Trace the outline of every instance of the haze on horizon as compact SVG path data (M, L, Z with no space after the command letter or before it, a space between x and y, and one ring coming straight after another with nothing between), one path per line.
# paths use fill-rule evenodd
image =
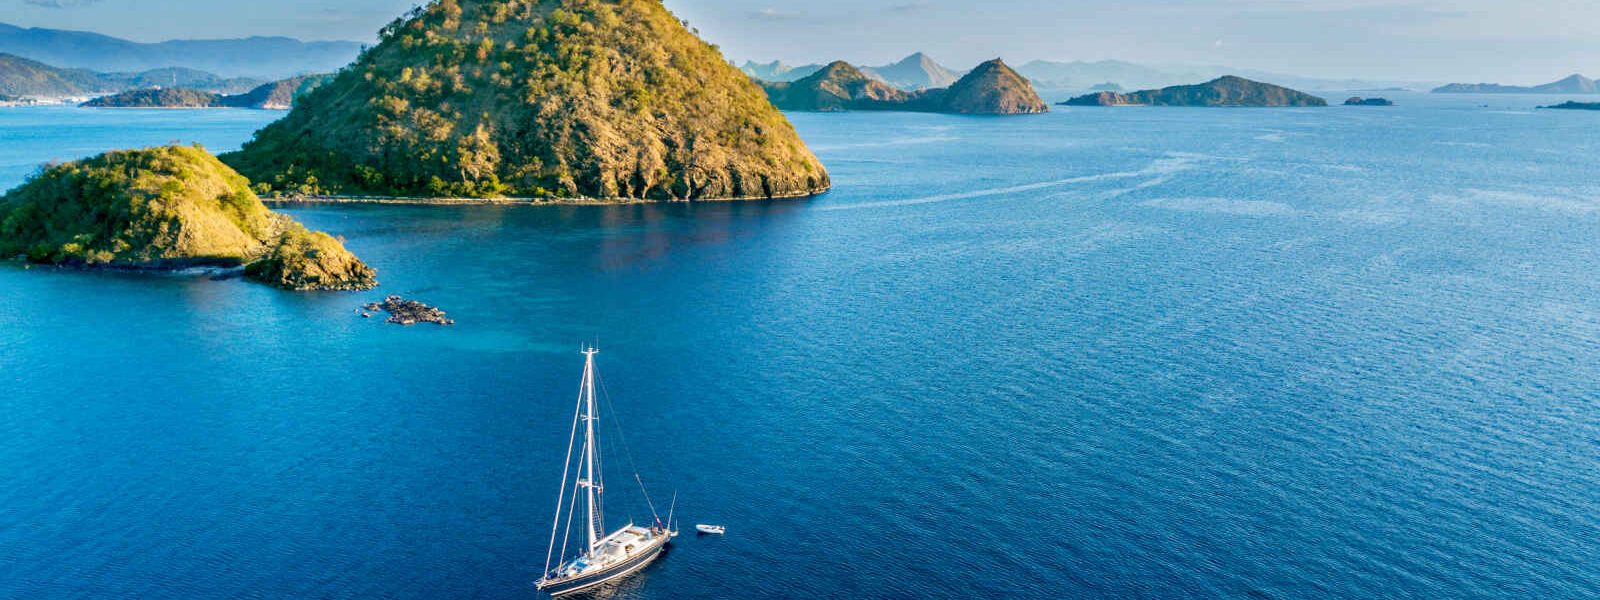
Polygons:
M891 62L920 49L951 67L964 68L999 55L1016 64L1034 60L1124 60L1149 64L1223 65L1313 77L1541 84L1575 72L1600 76L1600 2L1581 0L1151 0L1094 1L992 0L981 4L955 0L811 0L804 2L725 0L666 0L666 4L736 61L780 59L793 64L841 59L866 65ZM0 0L7 10L0 21L22 26L93 31L141 41L279 35L311 40L372 40L378 28L419 2L415 0L349 0L332 7L315 0L282 0L267 3L232 0Z

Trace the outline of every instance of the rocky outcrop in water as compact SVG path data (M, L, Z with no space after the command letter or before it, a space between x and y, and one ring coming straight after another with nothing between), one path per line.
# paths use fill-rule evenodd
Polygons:
M390 295L380 302L370 303L362 307L365 312L363 317L379 311L387 312L390 316L385 321L389 323L408 326L420 323L429 323L446 326L455 325L454 320L447 317L445 312L435 307L413 300L408 300L396 295Z

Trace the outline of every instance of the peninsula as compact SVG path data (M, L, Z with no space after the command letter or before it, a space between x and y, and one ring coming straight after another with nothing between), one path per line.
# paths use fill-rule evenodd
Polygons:
M1581 110L1600 111L1600 102L1585 103L1573 101L1569 101L1561 104L1548 106L1542 106L1538 108L1545 109L1574 110Z
M96 268L167 270L194 267L241 268L245 276L287 290L361 290L376 286L375 271L348 252L338 240L325 233L311 231L289 217L271 212L249 188L248 181L198 146L167 146L140 150L110 152L87 159L53 166L0 198L0 257L22 256L30 262Z
M1068 106L1113 106L1136 105L1194 107L1319 107L1328 106L1325 99L1284 87L1250 80L1235 76L1225 76L1202 84L1169 87L1160 89L1139 91L1125 94L1107 91L1076 97L1061 103Z
M245 93L228 95L187 88L161 88L136 90L95 98L80 105L91 108L243 108L273 110L287 110L291 108L295 100L331 79L332 75L312 75L291 78L260 85Z
M1474 93L1481 94L1595 94L1600 93L1600 88L1594 80L1579 74L1574 74L1555 82L1533 86L1515 86L1487 83L1470 84L1462 83L1453 83L1433 89L1431 93L1446 94Z
M695 36L657 0L556 0L540 2L501 0L439 0L395 20L383 29L378 43L327 83L303 97L286 117L262 129L239 151L221 158L273 194L496 198L505 196L618 200L758 199L814 195L830 188L827 172L757 85L723 58L718 49Z

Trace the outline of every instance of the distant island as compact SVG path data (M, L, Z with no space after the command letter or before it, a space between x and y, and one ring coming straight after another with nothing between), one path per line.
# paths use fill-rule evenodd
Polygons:
M131 91L96 98L82 104L83 107L98 108L214 108L227 107L223 102L223 95L186 88L157 88Z
M829 189L829 175L781 112L769 103L760 87L725 60L716 47L698 38L658 0L568 0L540 3L501 0L464 3L438 1L413 10L382 29L379 43L329 81L301 98L287 116L263 128L239 151L220 157L252 180L261 192L285 195L397 196L406 197L589 199L602 201L803 198Z
M16 97L50 98L79 97L137 89L158 87L184 87L224 93L234 93L246 91L262 84L259 80L244 78L224 78L207 72L178 68L165 68L135 73L99 73L83 69L65 69L10 54L0 54L0 94Z
M139 150L110 152L92 158L49 167L26 183L0 197L0 257L19 255L32 262L84 267L165 270L202 266L241 269L247 277L290 290L360 290L376 286L375 271L348 252L338 240L324 233L310 231L287 216L271 213L250 189L248 181L198 146L168 146Z
M1060 104L1069 106L1130 106L1134 105L1200 107L1316 107L1327 106L1327 100L1288 88L1254 81L1235 76L1225 76L1203 84L1169 87L1156 90L1146 90L1124 94L1106 91L1075 97Z
M173 67L254 78L255 83L234 91L241 91L267 81L295 76L310 72L332 72L351 62L358 54L363 44L352 41L323 41L307 42L285 37L253 37L234 39L173 40L153 43L142 43L91 32L21 27L0 23L0 52L66 68L84 69L105 73L136 73ZM125 88L89 90L103 92L157 85L210 88L191 82L156 80Z
M780 61L775 61L768 63L757 63L753 61L747 61L740 67L741 71L758 80L770 82L786 82L793 81L807 77L823 69L827 65L815 64L810 64L798 66L792 66Z
M1473 84L1455 83L1433 89L1431 93L1446 94L1475 93L1480 94L1595 94L1600 92L1595 81L1580 74L1574 74L1555 82L1534 86L1514 86L1486 83Z
M940 64L925 53L916 52L897 62L886 65L855 67L865 76L904 91L915 91L946 87L954 84L964 73L953 70ZM760 81L777 83L797 81L814 75L829 66L815 64L792 67L780 61L765 64L748 61L740 69Z
M186 88L164 88L136 90L95 98L80 106L92 108L243 108L277 110L289 110L296 99L330 80L332 74L297 77L261 85L245 93L228 95Z
M1545 109L1572 110L1592 110L1590 111L1600 110L1600 102L1588 103L1569 101L1561 104L1548 106L1542 106L1538 108Z
M861 68L862 72L869 76L880 80L902 90L911 91L949 87L957 82L963 75L940 64L925 53L917 52L896 63L881 66Z
M1382 107L1393 106L1395 103L1385 98L1374 98L1352 97L1342 103L1346 106L1377 106Z
M876 110L988 115L1034 114L1048 111L1048 106L1040 99L1030 83L998 58L982 64L948 87L906 92L868 75L861 70L843 61L833 63L811 76L792 82L762 82L773 105L786 110L828 112L854 110Z
M1104 82L1090 87L1088 91L1095 92L1107 91L1112 92L1123 92L1126 90L1120 85L1113 82Z

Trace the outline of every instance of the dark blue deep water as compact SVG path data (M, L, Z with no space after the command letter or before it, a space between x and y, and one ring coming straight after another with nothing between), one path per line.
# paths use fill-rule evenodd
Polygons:
M324 207L288 209L311 226L336 233L379 270L384 286L371 294L291 294L240 281L0 267L0 598L527 598L542 565L585 340L601 344L600 369L637 466L663 505L676 489L681 521L727 524L726 538L681 537L663 561L604 596L620 598L1595 598L1600 586L1600 113L1530 111L1548 98L1410 96L1394 109L1080 109L1006 120L901 114L793 115L793 120L833 173L837 191L808 201L617 207ZM59 108L0 110L0 188L17 184L39 163L120 147L193 139L226 151L275 114L256 112L102 112ZM458 326L403 328L357 317L356 306L394 292L444 307ZM649 514L629 489L626 457L612 451L612 516Z

